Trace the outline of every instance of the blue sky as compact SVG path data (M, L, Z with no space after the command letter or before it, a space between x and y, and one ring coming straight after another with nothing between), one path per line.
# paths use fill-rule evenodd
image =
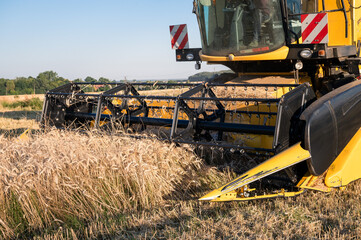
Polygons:
M155 1L145 0L30 0L0 0L0 78L13 78L23 76L31 76L36 77L39 72L51 70L68 79L83 78L90 76L95 78L104 77L114 80L126 79L156 79L185 78L197 72L194 68L194 63L175 63L175 52L171 49L169 25L187 23L190 41L190 47L201 47L200 39L197 22L195 16L192 12L192 0L159 0ZM203 62L201 71L211 71L225 69L216 65L208 66Z

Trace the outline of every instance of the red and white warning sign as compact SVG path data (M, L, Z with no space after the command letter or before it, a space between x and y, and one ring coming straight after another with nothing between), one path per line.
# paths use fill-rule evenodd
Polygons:
M301 15L302 35L303 44L311 44L328 43L329 39L328 38L328 17L327 13L316 13L314 14L303 14Z
M171 38L172 49L180 49L189 48L188 35L187 29L187 25L186 24L183 24L179 25L174 25L170 26L170 30Z

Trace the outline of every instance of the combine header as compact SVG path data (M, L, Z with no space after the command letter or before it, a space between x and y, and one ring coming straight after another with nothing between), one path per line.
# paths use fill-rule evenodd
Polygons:
M196 61L196 69L200 69L202 60L212 64L221 64L230 68L235 74L223 74L210 81L201 83L72 83L49 91L46 95L42 116L42 124L63 128L89 128L122 129L127 134L142 132L178 144L189 144L222 152L229 151L246 169L239 177L204 196L199 200L216 201L247 200L298 195L308 189L327 191L337 187L343 187L361 177L359 156L361 152L361 86L359 64L361 34L357 29L361 15L360 1L312 0L307 1L287 0L194 0L193 7L199 24L203 48L189 48L186 24L171 26L172 49L176 49L176 61ZM242 156L256 158L258 165L250 167ZM268 183L260 189L272 191L261 195L254 185ZM93 91L100 88L104 89L101 93Z
M166 140L178 143L202 145L232 149L232 151L247 151L256 154L263 154L270 155L286 145L288 134L280 131L281 125L290 122L290 118L296 110L314 98L311 88L308 84L301 85L293 84L248 84L230 83L226 84L207 82L209 83L178 83L118 83L71 83L48 92L45 99L42 119L42 123L60 128L80 128L84 127L130 129L134 132L138 131L149 131L155 133ZM109 90L99 93L84 93L85 89L92 90L97 85ZM278 109L287 109L290 114L277 117ZM157 134L162 131L161 135Z

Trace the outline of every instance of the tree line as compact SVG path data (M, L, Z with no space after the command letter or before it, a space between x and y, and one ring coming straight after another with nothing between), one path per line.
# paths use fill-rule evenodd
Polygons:
M58 76L58 74L52 71L48 71L41 73L35 78L30 76L28 77L18 77L14 79L8 79L0 78L0 95L9 95L32 94L42 94L51 89L56 87L70 82L69 80Z
M36 77L18 77L14 79L10 79L0 78L0 95L11 95L34 94L43 94L50 90L65 84L72 82L82 82L101 83L120 82L114 80L112 81L106 78L102 77L98 79L88 76L84 80L79 78L71 81L60 76L54 71L46 71L41 73ZM189 77L186 81L205 81L210 79L217 73L201 72ZM102 91L107 90L107 86L101 86L96 88L90 89L86 89L86 91ZM172 83L183 82L180 80L169 80L164 82ZM155 81L146 81L152 83ZM225 71L219 72L217 74L224 72ZM123 80L122 82L127 80Z
M84 80L80 79L70 80L59 76L56 72L52 71L46 71L39 74L35 78L30 76L28 77L18 77L14 79L10 79L0 78L0 95L11 95L34 94L43 94L50 90L62 85L72 82L97 82L106 83L113 82L108 79L103 77L98 79L88 76ZM98 90L104 90L102 89L95 89Z

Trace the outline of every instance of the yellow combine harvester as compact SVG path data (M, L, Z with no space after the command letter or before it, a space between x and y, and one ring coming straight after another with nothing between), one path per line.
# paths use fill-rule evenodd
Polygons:
M179 144L193 144L198 149L210 149L223 155L229 153L240 159L250 159L259 161L258 165L246 171L234 180L204 196L199 200L216 201L249 200L266 198L295 196L309 189L324 191L344 186L361 177L361 163L359 159L361 152L361 97L360 66L361 18L361 0L197 0L193 2L200 29L203 49L187 48L184 26L171 27L177 61L196 61L196 68L203 61L213 64L221 64L233 70L236 74L223 74L206 83L114 83L110 84L92 83L72 83L49 91L46 95L42 117L42 124L62 128L90 126L101 128L121 127L132 133L142 131L157 133L158 137ZM252 184L268 184L271 192L262 194ZM101 94L90 93L95 86L105 88ZM244 163L245 168L250 164Z

